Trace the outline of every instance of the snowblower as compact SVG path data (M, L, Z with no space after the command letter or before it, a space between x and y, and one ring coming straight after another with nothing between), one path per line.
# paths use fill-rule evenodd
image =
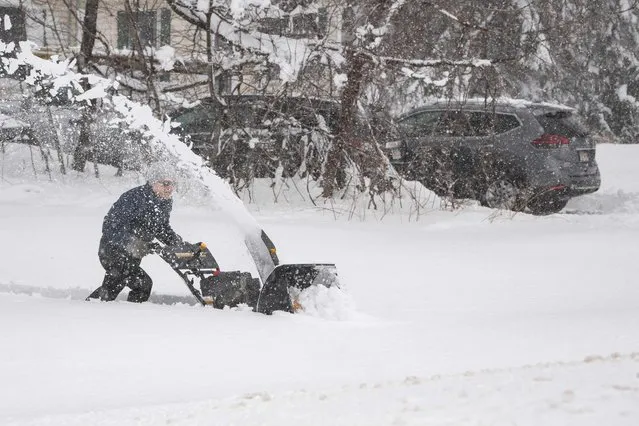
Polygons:
M222 309L226 306L235 307L241 304L245 304L257 312L269 315L278 310L293 313L304 309L296 295L312 286L321 285L328 287L339 287L335 264L280 264L274 245L262 230L262 239L275 266L263 282L258 278L254 278L249 272L235 271L223 271L208 248L205 243L189 244L174 247L166 246L157 252L183 280L190 291L201 305Z

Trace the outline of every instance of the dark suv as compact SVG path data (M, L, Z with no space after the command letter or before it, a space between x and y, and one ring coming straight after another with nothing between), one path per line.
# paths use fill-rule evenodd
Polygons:
M520 211L526 208L533 214L549 214L563 209L570 198L596 191L600 185L600 174L595 158L595 144L577 118L573 109L565 106L516 100L501 100L493 103L482 99L454 103L447 101L431 104L411 111L396 120L398 133L396 138L385 145L386 151L398 173L408 179L421 181L425 186L441 196L476 199L488 207Z
M252 178L273 177L281 166L283 176L291 176L299 170L309 149L320 149L322 143L335 128L339 115L339 104L333 101L302 97L251 95L231 95L223 97L226 106L220 107L210 99L202 99L198 105L188 108L181 108L170 113L171 119L181 125L174 131L185 137L192 145L192 150L209 161L219 175L226 178L248 180ZM215 124L220 124L220 137L216 140L211 140ZM306 163L307 169L312 166Z
M35 136L31 126L27 123L10 115L6 115L0 112L0 143L4 144L6 142L29 143L27 144L38 145L38 140ZM1 107L0 111L2 111Z

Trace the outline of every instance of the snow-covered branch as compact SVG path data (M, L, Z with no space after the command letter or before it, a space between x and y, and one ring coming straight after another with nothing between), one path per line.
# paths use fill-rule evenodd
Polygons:
M378 27L373 26L371 23L356 29L355 34L356 38L360 40L365 48L371 50L379 46L382 40L382 38L389 30L392 20L405 4L407 0L395 0L390 6L382 24ZM381 7L384 5L380 5L377 7Z
M372 59L382 64L387 64L409 66L426 68L429 67L449 66L462 67L471 67L475 68L480 67L488 67L493 66L494 62L490 60L473 58L466 60L433 59L422 60L414 59L410 59L373 55L369 53L363 52L362 55L367 55Z
M246 21L250 21L247 14L250 8L258 8L273 7L268 1L236 0L230 2L186 0L166 0L173 11L188 22L205 31L211 31L230 45L246 54L265 57L269 62L277 65L280 70L280 79L284 82L290 82L296 80L300 71L310 56L314 39L296 38L263 33L250 28ZM210 28L207 18L210 14Z
M168 120L164 122L154 117L150 107L133 101L125 96L117 94L119 82L97 76L93 74L81 74L73 71L74 61L68 60L59 60L55 56L50 60L40 58L33 54L31 42L20 42L19 49L12 43L6 44L0 42L0 57L4 70L10 75L14 74L21 68L26 68L29 72L24 82L37 88L48 88L52 96L62 92L66 91L73 102L81 103L93 100L100 99L106 104L112 106L119 116L117 121L126 124L129 129L138 131L160 151L177 159L183 165L196 170L203 166L202 159L191 152L187 146L181 142L178 136L170 133L171 124ZM85 91L82 82L87 80L91 88Z

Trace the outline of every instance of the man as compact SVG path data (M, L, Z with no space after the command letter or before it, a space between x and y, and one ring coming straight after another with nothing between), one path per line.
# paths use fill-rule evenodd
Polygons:
M102 284L87 299L98 299L112 302L127 285L130 289L127 300L131 302L146 302L151 294L152 282L150 277L140 266L141 260L144 256L153 252L158 246L155 239L167 245L179 245L185 242L171 227L169 221L172 205L172 197L176 184L176 174L172 167L164 164L156 164L149 168L146 184L127 191L115 202L104 219L99 249L99 259L106 272Z

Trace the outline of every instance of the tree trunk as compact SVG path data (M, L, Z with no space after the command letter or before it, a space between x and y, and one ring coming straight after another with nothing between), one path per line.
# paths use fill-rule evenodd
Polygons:
M352 49L348 49L346 56L347 67L346 71L347 81L340 97L341 105L341 116L335 140L328 154L322 183L323 197L332 197L335 191L341 189L346 184L345 168L348 158L353 156L361 144L356 135L357 121L357 103L361 89L362 82L367 60Z
M84 73L88 64L91 59L96 37L97 29L97 20L99 0L86 0L85 12L81 45L78 60L78 68L81 73ZM83 111L80 123L80 131L78 143L73 154L72 169L76 171L83 172L91 149L90 128L93 121L95 106L94 102L90 101L91 104ZM85 91L90 89L89 81L83 80L82 85Z
M57 128L55 124L51 110L51 106L47 104L47 110L49 122L54 133L53 140L54 138L54 147L57 151L58 160L60 165L60 173L66 176L66 168L64 164L64 159L62 149L58 132Z
M218 91L215 84L215 75L213 61L213 50L217 47L215 39L217 32L214 35L212 27L213 4L213 0L209 0L209 9L206 15L206 24L207 28L206 37L207 61L208 62L207 75L209 94L212 105L214 105L218 113L217 115L218 119L214 121L212 133L211 133L209 142L211 146L210 149L210 155L215 155L219 154L219 142L222 129L222 124L219 118L222 117L224 106L220 99Z
M74 150L71 168L76 171L80 172L84 172L87 160L89 159L92 149L90 128L93 121L93 116L94 106L87 106L82 111L82 115L79 122L80 128L78 143Z
M343 188L346 183L346 167L349 162L353 162L359 169L360 178L365 176L377 178L384 175L385 164L377 149L371 149L366 145L376 143L375 141L362 139L362 135L358 135L359 128L358 117L358 102L361 91L366 82L368 69L371 60L369 56L362 54L360 43L352 36L352 41L345 47L346 71L347 80L340 97L341 103L341 116L335 140L327 156L322 182L322 197L332 197L336 191ZM392 2L388 0L373 0L367 6L368 11L367 22L375 27L379 26L385 19ZM354 26L347 30L353 35L355 31Z

